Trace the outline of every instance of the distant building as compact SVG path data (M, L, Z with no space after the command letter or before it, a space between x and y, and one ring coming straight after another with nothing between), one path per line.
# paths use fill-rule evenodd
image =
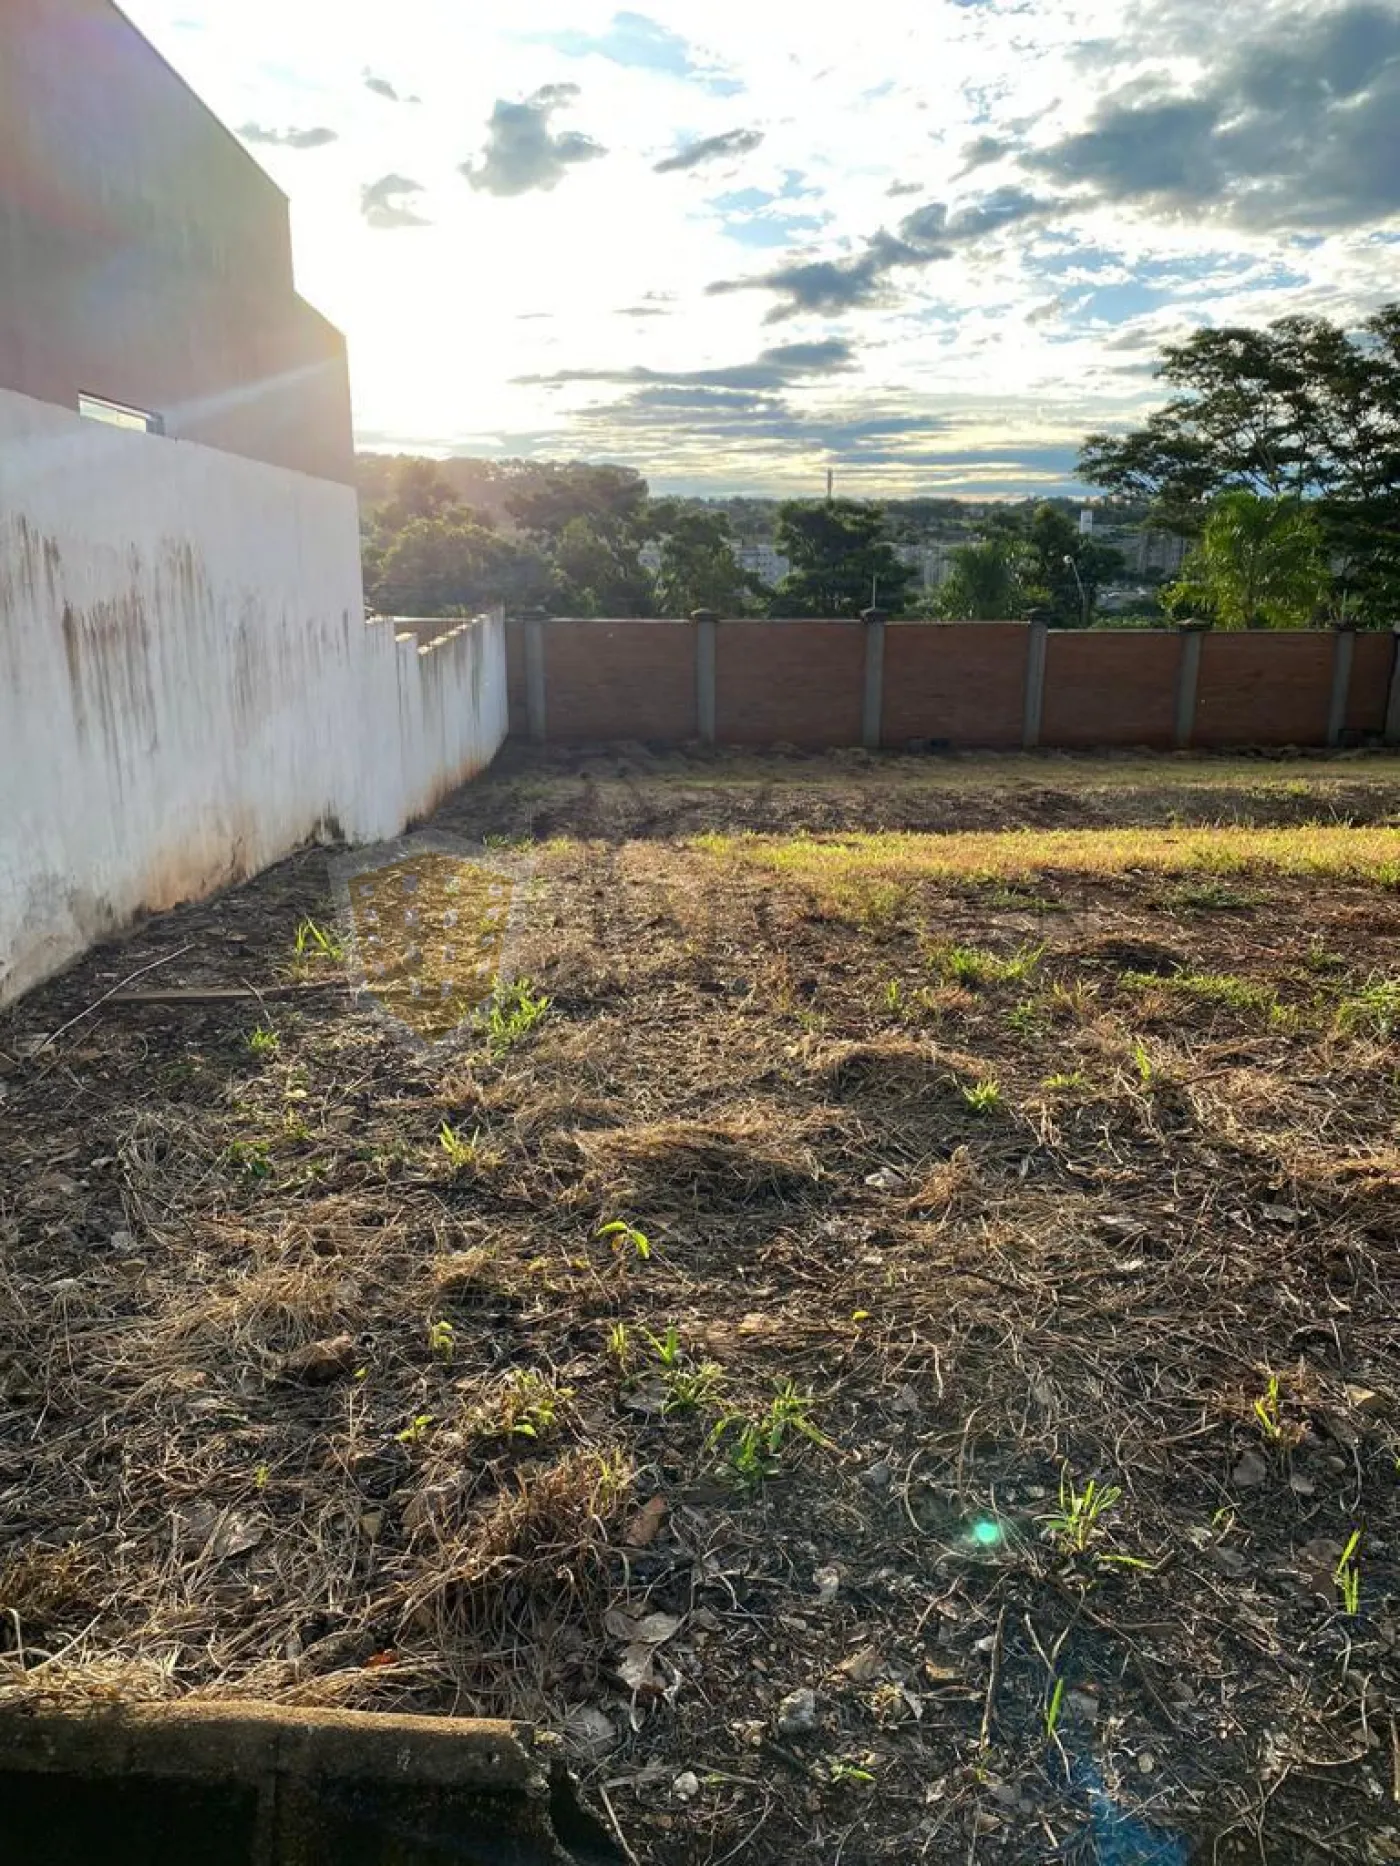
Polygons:
M640 563L645 570L654 577L661 569L662 555L660 544L650 540L642 546L638 554Z
M754 575L767 587L776 587L791 571L791 560L770 543L750 544L734 544L731 548L740 568Z
M1137 534L1128 553L1131 569L1139 576L1155 572L1167 577L1175 577L1181 572L1189 547L1189 541L1175 534L1153 530L1143 530Z
M947 544L934 544L900 544L893 547L895 556L900 563L917 572L922 590L939 588L947 579L952 569L951 550Z
M1079 534L1085 538L1091 538L1094 530L1094 511L1089 508L1084 508L1079 512L1078 526Z

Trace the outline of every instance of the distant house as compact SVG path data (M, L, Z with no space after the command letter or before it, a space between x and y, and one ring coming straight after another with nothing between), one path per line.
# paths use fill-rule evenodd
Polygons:
M349 486L353 476L353 444L345 342L294 290L287 200L267 175L109 0L4 0L0 40L0 392L59 409L207 446Z

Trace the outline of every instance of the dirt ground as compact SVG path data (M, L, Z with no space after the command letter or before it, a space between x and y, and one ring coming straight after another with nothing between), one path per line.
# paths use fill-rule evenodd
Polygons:
M537 756L512 750L431 825L528 873L512 936L518 980L493 1027L427 1050L348 993L328 852L310 851L220 899L151 920L0 1016L0 1697L208 1696L529 1717L551 1732L637 1862L1105 1861L1117 1866L1400 1861L1400 1410L1396 1237L1400 1221L1400 834L1400 765L1393 759L1181 760L660 757L629 747ZM1222 826L1321 823L1368 835L1364 860L1303 878L1241 863L888 879L876 836L859 887L770 859L785 838L890 831Z

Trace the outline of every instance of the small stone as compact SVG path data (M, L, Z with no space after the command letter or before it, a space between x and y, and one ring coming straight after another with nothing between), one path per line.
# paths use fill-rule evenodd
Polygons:
M1364 1412L1375 1412L1383 1409L1385 1403L1383 1397L1377 1392L1362 1385L1348 1383L1345 1389L1347 1400L1354 1409Z
M1068 1713L1081 1717L1091 1722L1096 1721L1099 1715L1099 1707L1098 1700L1090 1694L1080 1691L1068 1691L1065 1696L1065 1708Z
M1292 1226L1300 1223L1305 1215L1301 1210L1285 1205L1265 1203L1259 1207L1260 1216L1273 1222Z
M869 1187L880 1192L891 1193L900 1190L906 1183L905 1175L897 1170L887 1166L866 1175L864 1183Z
M891 1483L893 1474L891 1466L883 1460L870 1465L860 1473L860 1482L869 1489L876 1492L887 1491Z
M286 1355L282 1363L282 1374L288 1379L311 1385L327 1384L354 1371L356 1359L355 1342L349 1334L343 1334L336 1337L313 1342Z
M791 1738L809 1735L817 1730L817 1709L815 1692L809 1688L800 1688L790 1693L780 1701L777 1711L777 1727L780 1735Z
M1149 1775L1155 1770L1156 1764L1154 1755L1150 1752L1144 1751L1139 1754L1137 1760L1137 1767L1139 1772L1144 1775Z
M1294 1493L1304 1497L1312 1497L1316 1492L1316 1485L1313 1479L1304 1473L1295 1471L1289 1475L1289 1487Z
M841 1580L840 1571L831 1565L815 1569L812 1579L817 1591L818 1603L824 1605L834 1600L839 1592Z
M1232 1480L1237 1488L1245 1488L1256 1487L1268 1478L1268 1464L1258 1453L1247 1449L1237 1461L1232 1473Z
M672 1785L672 1791L677 1800L688 1804L699 1793L700 1787L699 1777L692 1771L685 1771L676 1777Z
M563 1732L567 1743L578 1754L597 1759L607 1754L617 1742L617 1731L611 1719L599 1708L592 1706L581 1706L570 1711L564 1721Z
M122 1253L128 1252L135 1247L135 1240L133 1235L129 1230L119 1229L111 1233L109 1240L110 1247L115 1251Z

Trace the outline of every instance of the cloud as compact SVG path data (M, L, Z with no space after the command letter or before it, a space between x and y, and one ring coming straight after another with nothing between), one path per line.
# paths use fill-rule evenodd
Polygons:
M546 44L568 57L598 56L626 69L644 70L684 80L697 80L710 90L727 96L743 90L743 84L717 73L711 61L701 56L686 38L646 15L631 11L619 11L604 31L595 33L566 29L528 35L528 42Z
M687 171L714 160L740 156L756 150L764 140L763 132L750 129L737 129L692 142L654 164L654 173L665 173Z
M386 79L366 71L363 75L365 87L374 93L391 101L401 101L395 87Z
M1211 76L1184 94L1137 78L1105 98L1083 130L1020 157L1025 166L1106 201L1133 204L1162 215L1211 215L1254 230L1347 229L1400 214L1400 11L1368 0L1354 0L1326 12L1297 12L1273 21L1268 35L1238 44L1212 64Z
M973 243L1020 222L1046 217L1056 205L1017 187L1005 187L950 214L946 203L930 202L901 221L898 238L884 229L867 238L863 250L843 259L796 262L750 278L716 281L706 288L710 296L758 289L773 292L779 299L765 321L777 322L801 313L837 314L881 303L888 293L888 274L903 268L922 268L951 256L959 246Z
M431 224L407 205L404 197L422 193L422 186L411 179L391 173L361 188L361 211L369 226L378 230L389 230L407 227L425 226Z
M1006 140L984 133L966 145L962 151L963 165L959 172L960 177L972 172L976 169L998 161L1012 151L1014 145Z
M576 369L516 378L517 383L554 386L585 382L688 388L693 387L729 391L770 391L789 386L804 378L842 374L854 367L855 351L846 339L831 339L769 347L750 363L694 370L665 371L638 365L622 369Z
M907 196L923 192L923 185L916 182L895 181L890 184L886 191L887 196L892 197Z
M338 133L325 126L301 129L276 130L249 121L240 127L238 134L244 142L278 146L299 150L306 150L321 147L338 140Z
M554 113L578 95L577 85L553 84L542 88L520 103L497 99L490 121L481 164L465 163L460 168L473 188L506 198L535 190L551 191L572 166L604 156L608 151L590 137L577 132L551 133L550 122Z

